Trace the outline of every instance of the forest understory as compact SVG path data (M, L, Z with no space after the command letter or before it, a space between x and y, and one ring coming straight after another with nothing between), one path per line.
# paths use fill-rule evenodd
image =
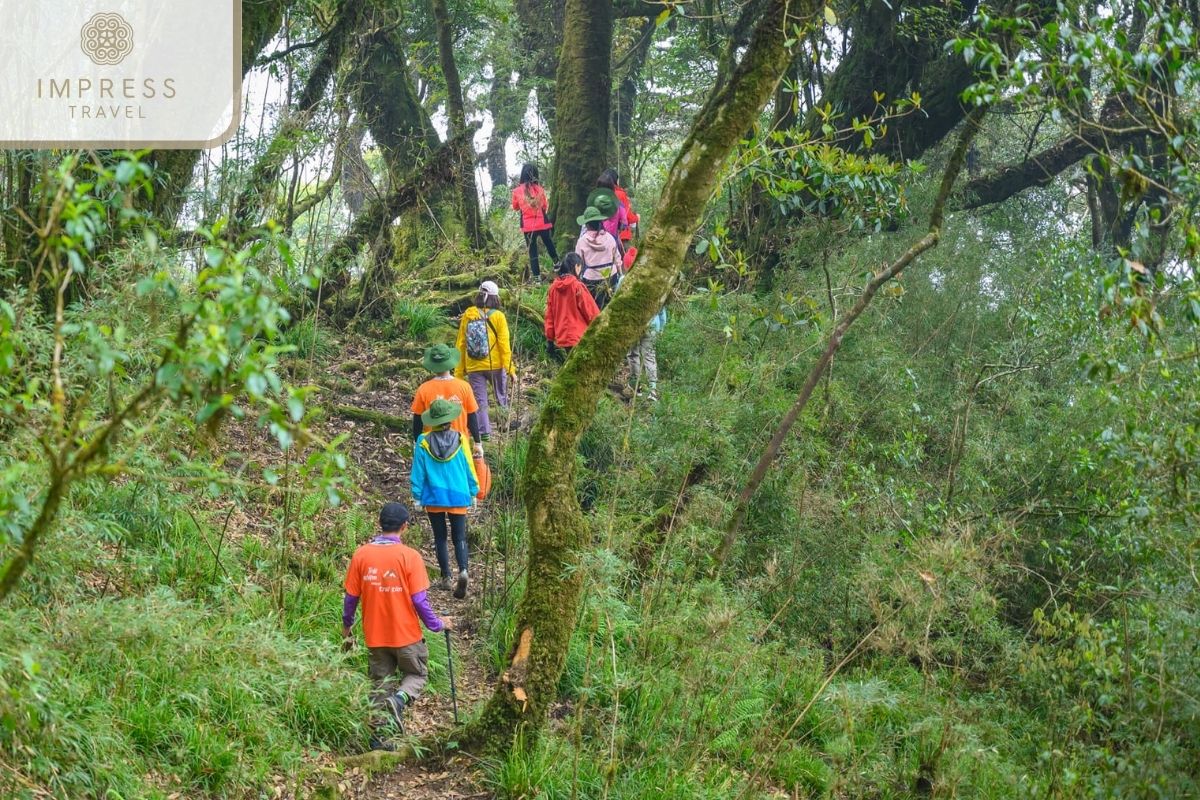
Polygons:
M1066 3L551 0L246 0L241 25L246 104L236 138L213 151L4 150L0 164L0 799L581 800L807 798L1200 798L1200 281L1200 5L1160 0ZM389 751L373 748L371 684L362 636L345 651L339 616L351 554L377 534L383 503L411 503L412 403L429 347L451 344L487 280L497 283L516 376L483 449L495 483L469 517L470 589L465 600L431 589L432 607L455 625L450 639L427 631L430 682ZM546 342L554 261L612 222L615 246L639 250L608 303L568 352ZM648 340L658 356L657 386L636 383L625 357ZM418 513L404 537L437 576L430 523ZM543 231L538 278L529 260L527 218Z

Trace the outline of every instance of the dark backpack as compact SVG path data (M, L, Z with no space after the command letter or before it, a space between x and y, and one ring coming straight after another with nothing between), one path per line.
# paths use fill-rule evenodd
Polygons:
M488 311L480 318L468 322L466 332L466 351L469 358L476 360L490 359L491 345L489 331L499 337L489 319L492 312Z

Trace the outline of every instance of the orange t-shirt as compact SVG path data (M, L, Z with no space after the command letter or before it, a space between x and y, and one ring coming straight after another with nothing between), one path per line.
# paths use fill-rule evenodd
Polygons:
M463 413L451 423L450 427L460 433L464 442L469 442L471 438L466 415L479 411L473 391L467 382L456 378L443 378L437 377L424 382L415 393L411 408L413 414L421 414L428 410L436 399L445 399L458 404L463 407ZM431 428L425 426L424 431L429 432Z
M404 647L420 641L423 637L420 622L412 600L413 595L427 591L430 585L424 562L417 551L401 543L377 540L358 547L351 560L344 586L346 593L361 598L364 637L367 647Z

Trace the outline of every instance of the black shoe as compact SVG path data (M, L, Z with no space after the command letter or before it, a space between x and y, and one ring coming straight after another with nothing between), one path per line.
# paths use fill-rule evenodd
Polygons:
M406 707L406 702L399 694L393 694L387 696L384 700L385 704L391 715L400 733L404 734L404 728L402 716L404 708Z
M397 748L392 742L378 738L377 736L372 735L369 742L369 746L372 751L377 751L394 752Z
M453 594L456 599L461 599L465 598L467 592L468 578L467 570L463 569L459 573L456 585Z

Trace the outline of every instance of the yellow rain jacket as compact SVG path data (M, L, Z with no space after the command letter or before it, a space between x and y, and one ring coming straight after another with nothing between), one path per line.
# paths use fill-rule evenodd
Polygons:
M468 373L501 369L511 373L516 372L512 360L511 343L509 329L505 315L499 310L482 310L476 306L470 306L462 316L458 332L456 346L461 356L460 362L455 372L457 377L462 378ZM483 359L475 359L468 356L467 349L467 326L471 321L483 318L487 313L489 344L489 356Z

